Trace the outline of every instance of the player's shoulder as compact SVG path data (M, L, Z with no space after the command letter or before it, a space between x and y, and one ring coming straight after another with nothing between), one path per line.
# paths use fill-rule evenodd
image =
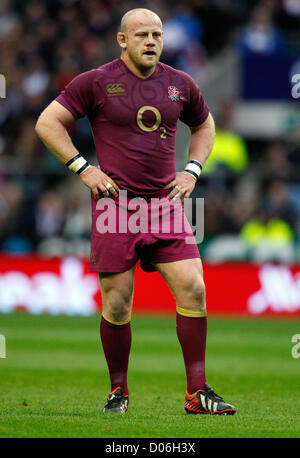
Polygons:
M160 62L159 63L160 71L163 75L163 73L167 76L172 78L172 80L176 79L176 80L180 81L188 86L192 84L196 84L192 77L187 73L181 70L176 69L173 67L164 63Z
M122 65L120 61L122 59L118 58L106 63L95 69L95 77L96 79L100 79L104 76L110 75L111 76L115 74L119 74L122 68Z
M114 72L118 72L120 66L119 59L116 59L112 61L104 64L99 67L95 68L79 74L73 79L76 80L81 80L82 82L91 83L89 84L99 81L101 81L101 79L109 74L110 75L114 73Z
M85 72L80 73L73 78L71 82L66 86L68 87L81 87L81 88L93 85L94 80L97 76L97 69L92 69Z

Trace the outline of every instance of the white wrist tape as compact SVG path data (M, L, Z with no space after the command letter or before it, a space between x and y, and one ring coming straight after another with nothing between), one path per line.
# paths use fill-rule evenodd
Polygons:
M183 171L190 173L194 178L196 180L198 179L201 173L203 165L198 161L194 160L190 160L186 165L185 170Z
M67 166L70 170L79 175L86 170L91 167L86 160L86 159L79 154L76 155L66 163Z

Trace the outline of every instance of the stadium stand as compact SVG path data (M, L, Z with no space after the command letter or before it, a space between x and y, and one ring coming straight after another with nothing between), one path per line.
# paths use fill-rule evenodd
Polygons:
M165 1L75 0L2 0L0 6L0 71L6 79L6 98L0 99L0 251L8 253L37 253L89 255L90 205L88 192L83 191L81 183L46 150L34 132L34 124L41 111L77 73L97 67L118 56L119 51L115 36L121 15L129 8L144 6L156 10L165 22L165 49L162 60L191 74L198 82L216 120L217 130L215 149L193 195L205 198L205 240L199 247L203 258L216 260L237 259L300 261L300 153L299 148L300 128L298 100L292 97L291 75L300 73L299 49L300 13L299 2L286 0L234 1L169 1L167 5ZM88 123L83 118L69 132L75 144L94 163L95 159ZM180 141L176 150L177 170L182 168L185 146ZM274 231L282 234L274 242ZM183 126L179 126L179 133L184 132ZM277 227L270 229L270 221ZM265 219L270 230L266 230Z

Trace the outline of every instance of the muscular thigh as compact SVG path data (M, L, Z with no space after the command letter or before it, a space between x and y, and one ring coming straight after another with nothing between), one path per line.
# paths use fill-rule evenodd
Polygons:
M203 278L203 270L202 263L200 258L193 258L169 263L161 263L155 264L156 269L157 269L166 281L175 297L177 304L181 307L189 309L196 310L205 308L205 288Z

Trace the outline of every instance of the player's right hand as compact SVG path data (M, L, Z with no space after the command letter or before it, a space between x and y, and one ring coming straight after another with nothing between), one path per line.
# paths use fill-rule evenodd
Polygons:
M90 188L96 201L101 197L100 191L104 197L108 197L110 193L115 197L117 197L119 192L119 188L117 184L107 175L101 171L99 167L91 166L85 171L80 175L81 180L86 186Z

